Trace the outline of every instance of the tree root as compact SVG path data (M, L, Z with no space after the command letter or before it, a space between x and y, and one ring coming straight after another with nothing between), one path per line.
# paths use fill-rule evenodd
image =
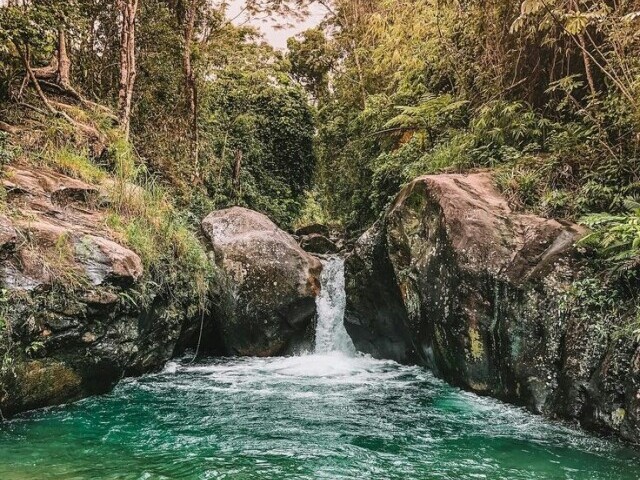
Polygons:
M89 138L92 142L92 147L94 155L98 156L103 152L107 142L105 135L100 132L94 127L77 121L70 116L66 111L55 108L54 105L68 108L68 105L49 100L45 94L35 73L30 64L28 47L27 45L25 53L20 49L18 44L15 44L17 50L20 54L29 79L33 85L39 98L45 106L48 113L64 119ZM47 112L28 104L23 103L22 105L35 111L42 114L47 114Z
M9 124L2 121L0 121L0 130L13 135L20 133L21 129L15 126Z

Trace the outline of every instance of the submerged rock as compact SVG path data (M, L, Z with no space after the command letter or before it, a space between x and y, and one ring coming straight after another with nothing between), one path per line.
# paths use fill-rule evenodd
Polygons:
M322 269L320 261L303 250L290 235L280 229L263 214L243 208L236 207L212 213L203 220L202 227L212 246L217 264L224 276L219 282L214 322L221 337L225 352L231 355L254 356L272 356L283 352L297 340L303 338L310 327L315 314L315 299L320 289L319 277Z
M573 243L585 233L576 225L514 212L494 187L490 175L481 173L469 175L441 175L420 177L404 188L381 220L359 240L347 262L347 309L345 323L358 349L378 357L425 364L448 381L475 392L527 406L533 411L576 420L591 428L616 432L629 440L639 441L640 369L638 344L632 340L613 341L590 330L584 318L573 318L562 308L565 296L580 269Z

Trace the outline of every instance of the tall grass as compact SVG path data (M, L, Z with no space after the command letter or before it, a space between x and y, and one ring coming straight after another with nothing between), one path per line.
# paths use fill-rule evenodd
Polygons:
M212 268L201 241L172 203L168 192L152 178L144 175L135 183L127 182L124 175L115 180L110 189L110 197L111 201L107 218L107 224L121 242L133 250L140 256L151 281L159 288L172 291L172 295L179 297L197 296L199 309L206 309L209 280L212 273Z
M89 160L89 156L87 151L77 151L65 146L59 149L55 149L50 152L52 164L58 170L65 174L82 180L91 183L98 183L106 178L107 173Z

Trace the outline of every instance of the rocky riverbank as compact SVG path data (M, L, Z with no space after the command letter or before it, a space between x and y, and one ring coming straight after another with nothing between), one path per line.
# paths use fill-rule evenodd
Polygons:
M7 168L4 178L7 200L5 212L0 217L0 277L2 288L0 327L0 410L5 417L36 408L58 404L109 391L124 375L136 375L160 369L174 355L192 347L214 354L263 356L283 353L308 337L315 311L315 298L319 290L320 261L303 251L294 240L262 215L242 208L215 212L203 221L202 256L208 251L211 274L205 289L196 287L185 272L174 272L162 286L157 284L137 253L124 245L122 236L110 227L111 186L89 184L46 169L23 165ZM209 292L203 309L201 290ZM136 195L135 186L126 186L129 195Z
M605 317L585 303L577 309L568 308L570 294L581 277L582 262L574 244L585 232L577 225L514 212L496 190L488 173L465 175L422 176L403 189L384 216L358 242L347 262L347 303L346 326L358 349L376 357L426 365L447 381L471 391L528 407L535 412L579 422L589 429L612 433L634 442L640 442L640 349L633 335L616 335L630 319L623 314L616 318Z

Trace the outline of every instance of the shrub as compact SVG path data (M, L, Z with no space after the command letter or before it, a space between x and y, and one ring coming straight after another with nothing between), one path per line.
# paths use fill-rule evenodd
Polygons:
M606 213L589 215L582 219L582 223L592 229L592 233L581 240L580 244L584 246L592 246L599 254L606 259L613 271L634 271L640 264L640 203L630 199L625 202L629 213L621 215L614 215Z

